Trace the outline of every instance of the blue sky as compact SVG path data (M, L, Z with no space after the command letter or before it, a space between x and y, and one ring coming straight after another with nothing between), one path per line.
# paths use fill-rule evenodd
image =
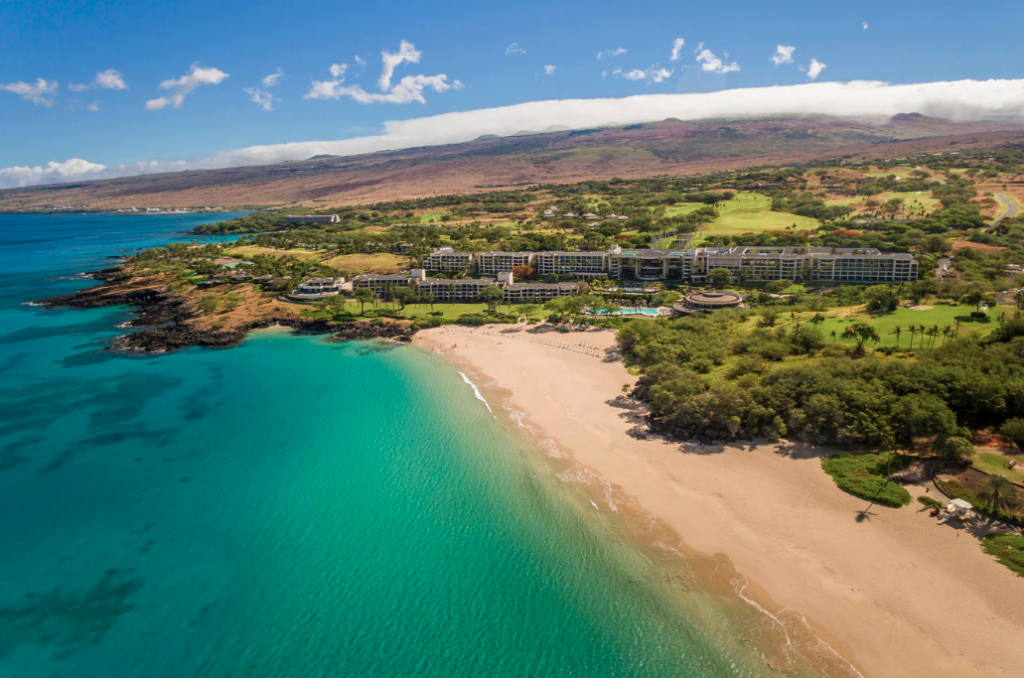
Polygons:
M0 168L41 166L74 158L110 168L128 163L186 161L188 167L219 152L271 144L379 135L384 123L539 101L676 93L715 92L780 85L878 80L896 84L1022 78L1024 43L1019 38L1024 2L986 2L979 11L946 0L869 2L589 3L516 2L382 3L166 0L159 2L0 0ZM382 52L396 55L393 77L382 88ZM281 69L277 84L267 87L260 81ZM671 60L672 44L681 37L685 43ZM795 48L788 63L778 45ZM621 49L626 52L598 59L598 53ZM811 70L812 59L826 67Z

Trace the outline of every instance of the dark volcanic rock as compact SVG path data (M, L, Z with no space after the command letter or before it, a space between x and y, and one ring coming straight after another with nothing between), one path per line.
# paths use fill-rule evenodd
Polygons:
M111 348L123 350L157 353L197 346L224 348L238 345L251 330L277 326L286 326L306 334L333 334L332 341L386 339L409 342L417 330L406 324L356 321L340 323L324 320L271 316L260 318L233 330L204 329L188 322L196 315L194 303L187 298L150 287L134 286L132 278L119 267L91 273L92 277L105 283L75 293L39 301L46 308L97 308L124 305L135 309L139 315L128 325L146 328L118 337Z

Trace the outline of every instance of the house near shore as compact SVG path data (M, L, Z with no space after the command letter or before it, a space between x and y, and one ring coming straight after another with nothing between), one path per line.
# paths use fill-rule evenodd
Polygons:
M339 277L337 278L314 278L306 281L301 284L291 293L291 297L298 300L317 300L331 296L335 296L343 291L352 289L351 283L346 283L345 278Z

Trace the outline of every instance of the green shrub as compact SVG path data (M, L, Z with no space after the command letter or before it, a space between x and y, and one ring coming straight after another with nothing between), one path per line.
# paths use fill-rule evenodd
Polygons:
M917 501L923 505L928 508L938 509L942 509L944 507L944 503L930 496L922 495L917 498Z
M490 318L480 314L464 314L457 317L456 324L475 326L481 326L493 322Z
M985 552L993 556L1001 563L1020 576L1024 578L1024 536L1004 534L989 534L983 538L982 547Z
M907 465L911 459L902 455L882 453L854 455L849 453L822 458L822 468L830 475L841 490L858 497L893 508L898 508L910 503L911 497L906 489L888 480L885 474L897 471Z

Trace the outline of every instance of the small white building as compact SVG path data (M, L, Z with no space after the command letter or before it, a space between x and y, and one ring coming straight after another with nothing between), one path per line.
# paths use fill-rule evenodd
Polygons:
M943 524L953 517L961 520L973 517L973 505L963 499L955 498L946 506L946 515L938 523Z

